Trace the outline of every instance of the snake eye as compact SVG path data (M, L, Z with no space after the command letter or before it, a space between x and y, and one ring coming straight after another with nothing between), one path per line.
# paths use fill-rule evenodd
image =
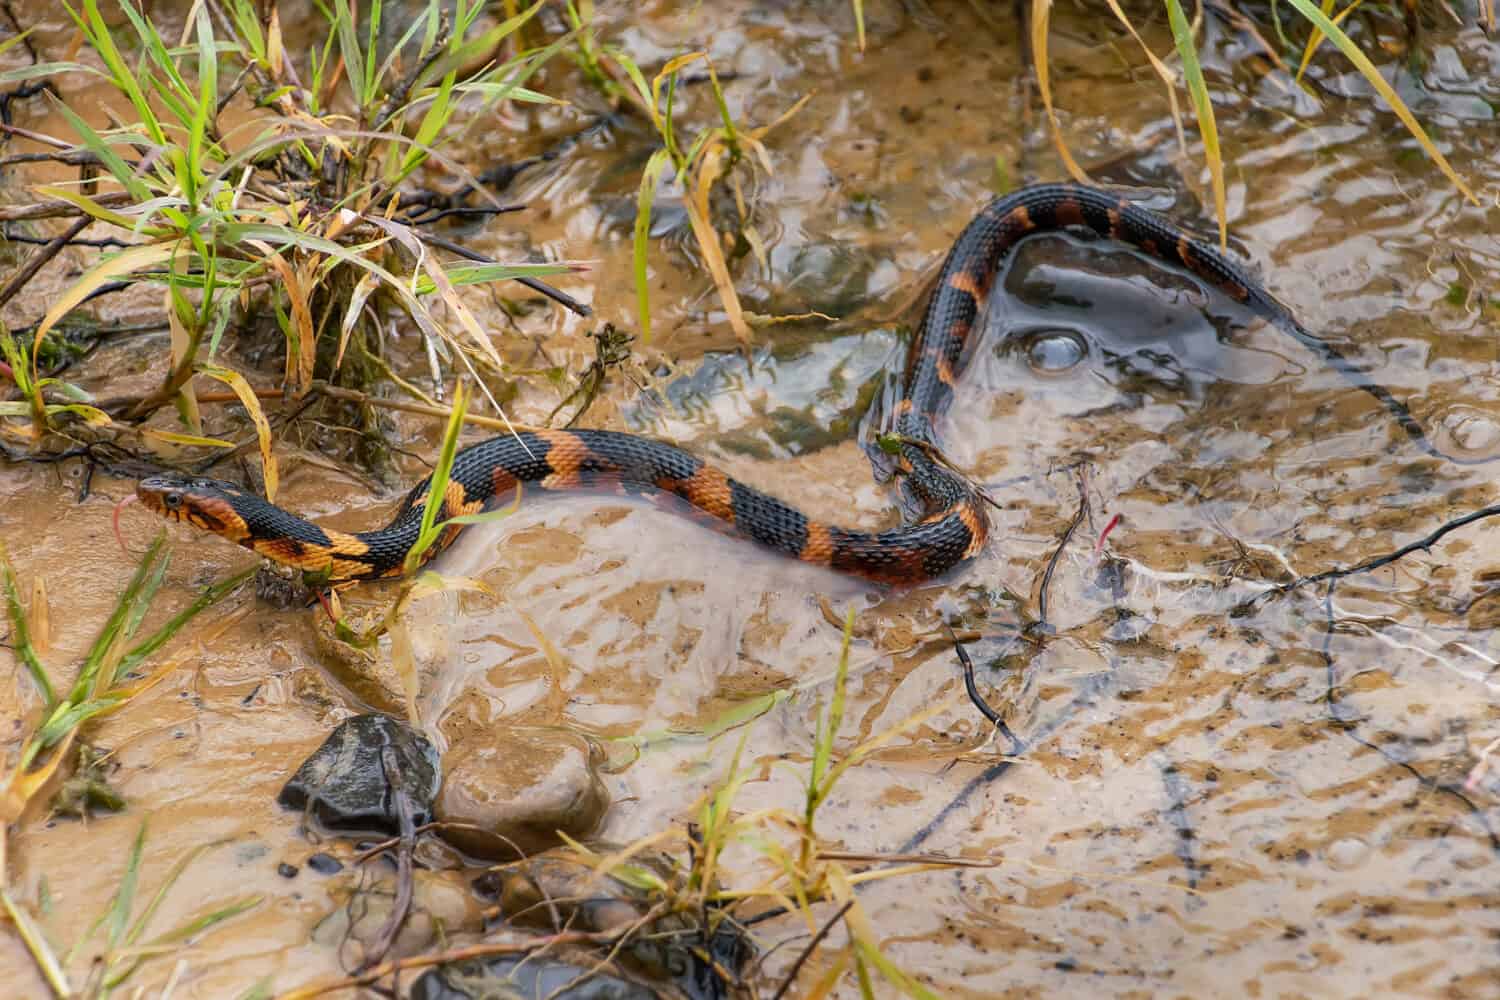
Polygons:
M164 507L170 510L177 510L182 506L183 500L182 494L177 492L168 492L163 497L163 503Z

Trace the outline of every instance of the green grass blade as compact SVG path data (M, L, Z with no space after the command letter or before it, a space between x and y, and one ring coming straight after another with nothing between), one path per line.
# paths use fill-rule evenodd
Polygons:
M126 639L132 638L140 625L164 579L170 560L169 551L156 564L136 600L122 628L122 636Z
M193 95L154 24L142 16L132 0L118 0L120 7L132 24L146 54L166 78L167 88L152 87L153 94L169 104L183 125L191 120L184 110L193 103Z
M3 576L6 602L11 622L11 645L13 650L22 660L43 698L45 708L51 710L58 700L45 668L41 662L30 640L28 619L20 604L19 589L12 565L4 545L0 542L0 572Z
M642 340L643 344L650 344L651 334L647 258L651 213L656 188L662 173L670 160L669 150L662 148L653 152L643 171L639 190L633 242L633 267Z
M116 676L124 676L168 641L190 620L202 611L215 604L255 574L256 570L252 568L210 586L190 604L165 624L153 635L127 652L121 659L116 671Z
M364 60L354 23L353 15L346 0L337 0L332 34L336 35L345 71L356 101L362 110L370 104L363 72Z
M95 67L73 62L47 62L33 64L0 73L0 85L23 82L35 79L67 73L80 72L102 77L109 78ZM14 36L8 41L19 41L21 36Z
M364 76L373 91L378 91L382 75L378 73L375 64L378 54L379 33L382 17L382 0L373 0L369 13L366 36Z
M853 607L847 611L839 662L835 675L834 688L826 716L820 717L815 736L814 756L809 776L807 800L807 818L810 824L814 814L831 789L831 782L824 781L829 772L834 742L842 723L845 707L849 653L855 614Z
M855 936L855 944L862 958L877 968L883 976L903 993L915 1000L938 1000L938 996L913 979L886 957L874 943L866 940L862 937Z
M1169 19L1178 53L1182 61L1187 88L1194 105L1210 173L1219 228L1220 249L1227 249L1227 207L1222 158L1214 111L1206 83L1199 60L1191 26L1178 0L1166 0Z
M97 0L83 0L82 13L76 12L64 0L64 4L105 66L113 83L130 101L153 144L168 146L168 140L155 113L141 88L137 71L127 65L114 41L108 25L100 13ZM121 7L129 7L129 0L121 0Z
M85 661L79 676L68 697L69 702L76 703L85 700L93 689L97 673L106 655L115 642L123 625L133 610L136 599L146 582L166 539L165 531L159 531L153 540L130 582L122 593L110 618L106 623Z
M145 930L168 893L181 876L186 867L208 850L218 844L212 842L195 846L178 858L161 883L140 916L134 921L124 942L126 946L135 944Z
M93 718L117 707L124 701L124 695L105 695L98 698L80 701L61 702L36 733L35 741L38 751L57 745L71 731L81 726Z
M514 264L491 264L456 265L445 269L450 282L454 287L525 277L543 277L574 272L575 268L567 264ZM437 288L430 277L424 277L417 282L418 294L429 294Z
M52 106L66 120L80 138L87 150L95 155L118 183L127 190L137 203L148 201L151 197L151 192L124 160L104 138L62 102L54 98L50 101Z
M118 947L124 940L129 924L129 918L138 884L139 873L147 831L147 822L143 819L131 848L124 874L108 909L105 924L108 945L111 951Z
M451 114L451 98L457 77L455 71L450 71L443 79L434 98L428 107L418 128L413 145L409 147L392 182L400 182L428 158L424 147L430 146L449 121Z
M439 458L431 480L423 510L418 539L406 556L403 570L408 574L421 563L423 554L436 541L441 529L433 529L439 512L444 507L447 488L468 401L463 382L458 382L455 387L453 404L445 431Z
M151 945L160 945L184 941L212 927L259 905L263 897L257 895L242 898L202 916L183 923L152 940Z
M1410 110L1385 80L1371 61L1343 31L1308 0L1287 0L1291 5L1337 46L1364 76L1387 103L1423 148L1460 192L1475 206L1480 201L1433 143Z
M192 186L183 189L188 201L196 206L199 199L199 186L208 171L203 168L204 145L208 140L208 132L217 114L218 84L217 79L217 56L213 35L206 8L199 5L197 9L196 28L198 52L199 95L190 128L187 173Z

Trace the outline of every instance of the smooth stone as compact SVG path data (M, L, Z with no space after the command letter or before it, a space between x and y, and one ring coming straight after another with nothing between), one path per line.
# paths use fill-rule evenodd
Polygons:
M307 867L320 874L329 875L335 874L343 869L343 863L335 857L323 852L319 852L307 857Z
M578 839L594 831L610 803L609 794L595 770L604 758L598 746L581 735L561 729L541 728L477 729L449 748L442 758L444 778L433 812L440 822L467 826L440 829L443 839L474 858L501 860L537 853L561 842L558 831Z
M1340 871L1352 870L1359 867L1369 858L1371 851L1370 846L1363 840L1357 837L1344 837L1330 843L1326 849L1326 858L1330 868Z
M412 823L418 826L430 821L441 778L439 755L429 741L415 730L388 716L371 714L346 719L300 767L279 793L277 802L288 809L309 811L321 826L334 831L400 834L397 792L404 794L410 805ZM393 754L397 773L388 775L384 755L388 747Z
M410 1000L477 1000L503 997L513 1000L660 1000L656 991L589 967L575 965L542 955L507 955L445 964L428 971L413 983Z

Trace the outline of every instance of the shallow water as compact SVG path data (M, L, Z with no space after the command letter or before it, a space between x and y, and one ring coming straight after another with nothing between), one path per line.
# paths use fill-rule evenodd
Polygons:
M426 668L420 711L440 736L499 721L577 726L611 741L613 806L601 835L622 843L669 827L722 775L741 729L713 741L696 737L736 707L783 687L801 691L754 722L742 808L799 807L816 716L839 656L842 609L858 610L842 750L936 705L949 706L846 776L818 819L821 834L850 851L943 853L994 860L995 866L877 881L860 894L891 958L943 997L1098 991L1114 995L1500 996L1500 771L1463 789L1481 749L1500 736L1500 672L1485 521L1380 570L1240 608L1273 582L1378 556L1496 498L1493 465L1444 463L1421 454L1378 406L1303 349L1185 277L1100 241L1045 237L1018 253L941 435L947 455L995 496L988 550L950 579L895 594L766 555L649 506L602 498L530 499L500 525L472 530L439 568L481 579L493 594L437 595L412 612ZM775 172L751 190L767 266L747 257L736 274L746 307L760 313L826 312L843 322L770 325L741 356L667 188L651 260L655 335L582 420L671 439L824 520L873 527L896 517L859 444L861 416L901 353L897 314L1004 171L1015 182L1064 177L1035 116L1022 116L1014 26L988 27L968 4L869 4L870 51L858 55L846 3L621 4L601 14L601 32L648 66L700 45L713 55L735 116L764 124L809 92L814 98L766 140ZM1309 72L1315 100L1278 72L1250 74L1251 42L1212 18L1211 78L1228 154L1231 241L1308 327L1346 345L1452 453L1500 458L1495 307L1484 304L1500 274L1496 45L1474 29L1435 28L1423 86L1385 66L1484 204L1468 206L1352 72L1327 58ZM12 835L9 883L21 900L50 899L44 923L55 942L71 943L106 905L142 816L151 822L141 884L151 887L186 849L216 841L161 909L161 928L254 892L266 901L184 952L174 997L230 997L266 975L282 991L340 971L337 951L308 939L352 874L278 876L319 849L272 800L289 773L350 707L328 694L309 614L259 605L247 591L204 617L168 650L179 669L92 733L113 755L130 812L81 822L31 817ZM449 234L488 254L590 260L592 271L557 283L595 306L596 320L534 308L509 327L486 293L469 297L517 368L585 367L597 321L635 329L630 207L650 137L618 115L504 193L532 210ZM1206 178L1180 157L1159 82L1100 10L1055 12L1054 78L1072 152L1102 180L1141 187L1149 205L1210 233ZM3 538L25 579L43 575L54 616L52 663L77 662L135 564L111 539L111 506L132 484L97 474L83 504L75 465L0 467ZM357 475L301 458L338 437L308 423L282 437L282 504L343 527L377 524L395 503ZM512 109L463 148L471 170L537 153L598 122L603 106L559 66L541 85L576 99L570 108ZM103 395L142 389L159 376L165 333L103 348L78 381ZM251 557L176 528L163 609ZM982 690L1029 749L1015 762L968 702L944 622L985 637L970 645ZM19 666L5 686L4 734L14 742L37 708ZM541 424L560 395L539 378L524 383L510 416ZM1081 500L1089 504L1046 589L1048 629L1014 633L1038 617L1043 574ZM0 967L19 970L23 996L44 995L15 939L3 935ZM806 937L774 951L756 975L768 994L785 975ZM431 457L440 428L414 420L399 425L406 450ZM708 90L682 91L692 121L712 120ZM7 323L28 323L47 305L41 297L7 307ZM160 990L176 959L145 966L134 980ZM141 512L126 514L127 537L141 547L154 527ZM142 297L100 316L139 321L155 304ZM766 946L806 931L790 921L759 927ZM215 431L245 435L242 415L218 412ZM373 607L393 591L369 587L352 602ZM1159 24L1145 36L1162 53L1171 41ZM561 654L549 660L527 617ZM64 134L53 118L22 122ZM427 470L403 459L408 483Z

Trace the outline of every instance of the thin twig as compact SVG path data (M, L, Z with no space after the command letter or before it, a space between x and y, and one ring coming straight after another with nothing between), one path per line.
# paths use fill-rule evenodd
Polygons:
M1018 755L1025 750L1024 745L1009 728L1007 724L997 711L991 707L978 690L973 662L950 626L949 629L955 651L962 666L966 691L972 703L997 730L1012 741L1012 755Z
M856 900L851 898L838 909L813 937L806 948L799 956L771 1000L780 1000L796 979L805 963L833 928L855 904Z
M0 307L8 302L48 262L59 253L92 222L91 217L85 216L78 219L63 233L46 243L42 248L35 252L23 267L0 290Z
M1038 625L1047 625L1047 608L1049 587L1057 565L1063 553L1074 534L1088 513L1089 507L1086 483L1081 472L1077 475L1080 499L1078 508L1049 560L1043 573L1038 600Z
M592 315L591 307L575 299L571 296L538 279L527 276L517 276L514 280L536 291L582 317L588 317ZM423 243L448 251L473 262L488 264L500 264L501 262L450 241L420 230L412 230Z
M85 215L82 209L72 202L61 200L53 200L21 205L0 206L0 222L17 221L59 217L72 217ZM105 192L93 198L96 204L106 207L126 206L132 203L133 197L130 192Z

